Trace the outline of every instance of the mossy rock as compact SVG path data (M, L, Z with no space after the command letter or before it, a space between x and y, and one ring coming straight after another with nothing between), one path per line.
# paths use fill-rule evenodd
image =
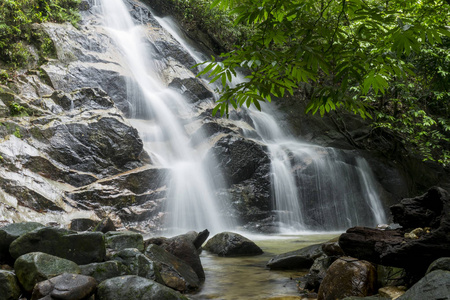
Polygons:
M10 271L0 270L0 298L3 300L14 300L19 299L20 294L21 296L21 291L16 277L13 272Z

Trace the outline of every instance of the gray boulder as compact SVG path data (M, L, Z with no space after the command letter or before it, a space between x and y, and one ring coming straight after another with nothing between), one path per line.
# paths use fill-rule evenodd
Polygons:
M97 282L94 278L83 275L65 273L42 282L35 285L32 295L32 300L44 298L45 299L75 300L82 300L87 298L94 294L97 286Z
M45 253L37 252L33 252L21 256L15 261L14 268L19 281L26 291L32 291L36 283L40 282L59 275L65 273L79 274L81 271L77 264L69 260L50 255Z
M10 224L1 228L0 229L0 262L9 262L12 258L9 252L9 248L11 243L16 239L22 235L31 231L36 230L34 229L45 227L42 224L34 222L24 222L22 223L16 223Z
M2 300L14 300L18 299L21 294L20 286L14 273L10 271L0 270L0 296Z
M437 300L450 299L450 271L441 270L437 270L429 273L415 284L402 295L398 300L413 300L418 299Z
M113 261L108 261L100 263L93 263L85 265L80 265L81 274L95 278L96 282L101 282L107 279L124 275L131 275L130 270L125 265L118 261L112 260Z
M313 264L315 259L323 255L322 248L322 244L316 244L301 249L277 255L268 262L267 266L271 269L305 269L310 268Z
M179 293L152 280L132 275L124 276L108 279L99 284L96 295L96 299L103 300L122 300L126 299L145 300L157 300L161 299L174 300L183 299L187 300L188 298Z
M143 254L137 249L133 248L129 248L120 251L112 256L112 260L119 262L128 268L128 275L135 275L156 281L156 282L163 283L163 280L160 273L160 267L153 261Z
M436 270L441 270L450 271L450 257L444 257L440 258L431 263L426 273L428 274L429 273Z
M63 229L47 227L38 229L23 235L14 241L10 247L10 253L15 258L27 253L34 252L43 252L63 258L71 260L78 264L86 264L94 262L103 262L106 252L103 234L98 232L92 232L76 233Z
M129 248L135 248L142 252L144 251L144 243L143 236L139 233L128 231L122 231L118 232L114 231L115 232L109 232L105 234L105 239L106 247L110 249L118 251Z
M185 292L191 290L197 290L200 286L200 280L194 270L190 266L180 259L160 247L153 244L146 248L145 255L159 265L161 277L165 285L181 292Z
M223 232L216 235L206 242L204 249L219 256L250 256L263 254L262 249L258 247L255 243L243 236L239 234L230 232Z

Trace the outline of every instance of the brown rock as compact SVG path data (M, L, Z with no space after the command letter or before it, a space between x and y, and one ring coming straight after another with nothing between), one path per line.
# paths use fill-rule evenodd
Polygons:
M351 296L358 296L363 297L373 295L375 291L376 279L376 268L369 262L349 257L341 257L334 262L330 267L319 289L318 300L329 300L342 299Z

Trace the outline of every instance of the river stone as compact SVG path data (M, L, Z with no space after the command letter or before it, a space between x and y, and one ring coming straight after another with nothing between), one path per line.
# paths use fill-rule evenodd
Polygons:
M86 264L94 262L100 262L104 260L106 252L104 238L102 233L94 232L75 233L64 229L46 227L24 234L13 242L10 247L10 253L15 258L27 253L34 252L43 252L63 258L71 260L78 264Z
M85 265L80 265L81 274L95 278L96 282L101 282L107 279L124 275L130 275L130 271L124 264L120 262L115 260L110 260L112 261L108 261L100 263L93 263Z
M15 261L14 268L18 279L26 291L32 291L35 284L64 273L68 273L79 274L81 271L77 264L72 261L40 252L32 252L21 256Z
M122 300L126 299L145 300L160 300L158 299L175 300L180 299L185 300L189 299L179 293L152 280L133 275L127 275L129 276L124 276L108 279L99 284L96 295L96 299L101 300Z
M128 231L121 231L119 232L113 231L105 233L105 239L106 247L117 251L129 248L135 248L142 252L144 251L144 243L143 236L139 233Z
M315 259L320 257L323 253L321 244L314 244L301 249L277 255L270 260L267 265L271 269L305 269L310 268L313 264Z
M250 256L263 254L262 249L258 247L255 243L243 236L239 234L230 232L222 232L209 239L204 247L204 249L219 256Z
M71 300L83 300L93 295L97 286L97 282L94 278L84 275L64 273L60 275L39 283L34 286L31 300L37 300L46 297L50 297L50 299Z
M428 274L429 273L436 270L441 270L450 271L450 257L444 257L440 258L431 263L426 273Z
M4 270L0 270L0 298L3 300L14 300L18 299L21 294L21 290L20 289L19 284L15 275L13 272Z
M396 300L428 299L426 300L450 299L450 271L440 270L436 270L429 273L415 284L409 289L400 297Z
M45 227L42 224L34 222L25 222L21 223L16 223L10 224L0 228L0 262L9 262L12 258L9 252L9 248L11 243L16 239L22 235L31 231L36 230L34 229Z
M162 279L165 285L181 292L198 289L200 286L200 280L194 270L190 266L180 259L160 247L153 244L148 246L144 254L159 265Z
M128 249L124 249L120 251L112 256L112 260L119 262L129 269L128 275L137 275L141 277L147 278L163 284L163 280L161 276L160 269L155 263L137 249L135 248L130 248Z
M371 263L349 257L341 257L334 262L329 268L320 286L318 294L318 300L323 300L340 299L351 296L357 296L364 297L373 295L375 291L376 281L376 270Z

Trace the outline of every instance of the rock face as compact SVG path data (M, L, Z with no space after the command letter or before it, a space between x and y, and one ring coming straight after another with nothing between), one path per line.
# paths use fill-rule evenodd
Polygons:
M93 295L97 287L97 283L95 279L91 277L77 274L69 274L65 273L58 276L39 283L33 288L32 299L40 299L46 297L51 299L72 300L79 300L86 299Z
M120 300L125 299L148 300L152 299L183 300L187 298L181 294L171 289L145 278L129 275L131 276L124 276L108 279L99 284L96 296L100 300Z
M351 296L356 296L363 297L372 295L375 293L376 281L376 271L373 265L368 262L348 257L341 257L330 266L324 279L319 289L318 300L327 300L342 299Z
M319 244L313 245L297 250L286 253L281 254L276 256L269 261L267 265L270 269L305 269L310 268L313 264L315 259L323 255L322 248L323 247Z
M424 226L432 228L429 233L425 233L416 239L406 238L404 234L410 231L400 229L383 231L374 229L357 227L350 229L340 237L339 244L346 254L380 264L399 267L409 270L419 276L424 274L431 262L450 253L450 238L448 234L450 230L450 198L448 193L440 188L432 188L425 194L419 197L402 200L400 204L392 207L393 217L405 228L409 229ZM420 213L424 213L424 219L420 218Z
M223 232L216 235L209 240L204 247L204 249L219 256L250 256L263 254L262 249L258 247L255 243L248 239L243 236L236 233L228 232Z

